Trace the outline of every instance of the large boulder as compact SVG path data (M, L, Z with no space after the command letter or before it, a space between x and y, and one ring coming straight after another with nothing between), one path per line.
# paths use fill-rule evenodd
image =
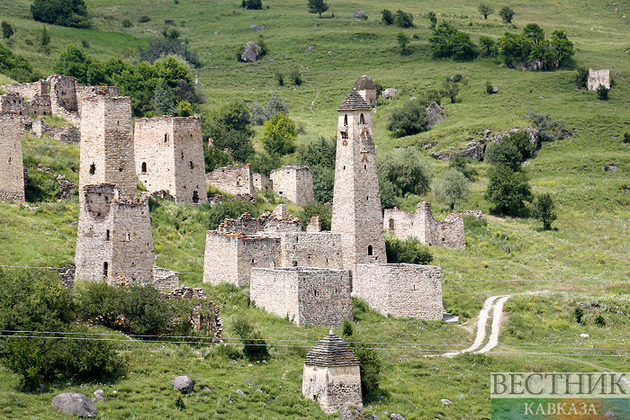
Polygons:
M436 102L431 103L426 109L428 124L428 128L435 126L446 118L446 116L443 112L443 108Z
M261 52L262 48L254 42L248 42L245 47L241 55L241 60L244 62L255 62L261 58Z
M394 88L386 88L381 94L382 97L385 98L389 98L393 97L397 95L397 90Z
M364 12L361 10L359 10L352 16L357 19L366 20L368 19L368 15Z
M178 376L173 380L174 388L179 391L185 394L192 393L193 391L194 386L194 382L187 376Z
M88 397L82 394L76 393L63 393L54 397L52 401L51 405L65 413L82 417L91 418L96 417L97 409L93 401Z
M350 403L345 403L341 409L339 413L339 420L381 420L370 410L365 410L362 404L357 405Z

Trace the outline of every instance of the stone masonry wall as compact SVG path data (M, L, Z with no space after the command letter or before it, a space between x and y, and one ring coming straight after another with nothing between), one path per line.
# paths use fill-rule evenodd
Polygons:
M600 84L604 86L610 90L610 74L609 69L597 70L589 69L588 77L587 82L587 86L588 90L596 90Z
M297 232L293 233L281 233L281 267L287 267L298 266L324 268L339 269L343 268L342 248L341 235L328 232Z
M207 183L224 192L231 194L254 194L254 186L252 180L252 173L250 165L232 165L225 167L217 168L207 175Z
M24 188L24 174L22 150L21 135L21 120L19 115L11 114L0 114L0 200L7 200L24 201L25 197Z
M314 197L312 173L311 169L307 166L286 166L281 168L272 170L270 174L270 178L273 184L273 190L276 194L289 200L300 207L308 202L314 201Z
M0 88L6 92L16 93L23 97L27 99L31 99L37 95L49 95L49 84L47 80L41 80L36 82L31 83L13 84L1 86Z
M199 116L195 115L188 117L173 117L173 123L174 153L176 178L175 179L176 184L175 197L177 202L188 203L203 203L207 202L207 191L201 121Z
M21 116L29 117L31 114L44 115L50 115L51 111L50 96L46 95L35 95L32 99L27 101L18 93L9 93L0 95L0 112L14 112Z
M444 312L442 300L441 268L437 266L430 266L406 264L359 264L355 273L353 294L365 300L369 306L384 315L391 315L397 317L410 317L427 320L441 320Z
M303 379L302 392L305 397L317 401L320 405L321 409L327 414L332 414L340 411L344 404L347 403L358 405L362 404L360 374L360 366L326 367L311 366L305 365L303 371Z
M253 184L255 192L262 192L270 190L273 190L273 184L271 180L266 175L262 174L255 173L252 175L253 179Z

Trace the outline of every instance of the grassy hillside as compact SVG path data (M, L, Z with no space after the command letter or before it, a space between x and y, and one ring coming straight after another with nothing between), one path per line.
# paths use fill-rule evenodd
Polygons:
M139 49L160 35L169 19L199 55L204 66L195 70L207 101L204 110L234 99L264 102L275 92L287 103L292 117L303 122L306 131L297 140L301 143L336 135L336 109L359 76L366 73L386 87L397 87L400 96L375 110L374 129L378 155L395 147L436 143L431 150L422 150L436 174L446 165L429 157L428 152L461 146L491 128L495 132L527 125L526 112L544 113L564 122L572 138L548 143L525 166L535 194L549 192L556 203L558 215L554 231L542 231L540 223L532 219L487 217L487 226L467 226L466 250L431 248L436 263L442 267L445 309L461 315L461 325L394 319L357 311L355 337L375 344L383 360L381 394L370 401L377 414L400 412L410 419L480 419L489 417L488 373L500 371L625 370L628 332L627 280L630 275L629 147L620 143L628 125L630 63L627 56L630 1L553 1L493 3L496 11L508 4L516 13L513 26L503 24L496 13L483 20L475 3L456 0L439 4L426 1L367 2L331 1L323 20L308 12L306 0L263 0L264 11L245 11L238 0L208 1L86 0L95 27L91 31L47 26L52 38L50 55L39 54L36 39L43 26L29 19L29 0L0 1L0 18L11 22L17 30L10 48L26 57L46 76L65 45L88 43L87 52L102 59L115 55L136 62ZM58 383L41 395L19 392L17 377L0 368L0 418L62 419L48 404L55 392L106 390L106 401L98 404L101 417L110 419L145 418L327 418L315 404L300 397L301 371L305 351L326 332L325 328L300 327L245 304L247 291L204 287L221 305L226 337L233 337L232 321L238 313L255 322L272 347L269 363L249 365L244 359L232 360L208 346L121 342L121 350L129 362L129 375L115 383L81 385ZM576 50L576 65L595 68L610 68L616 83L608 101L598 101L595 93L575 88L575 69L541 72L510 70L489 57L467 62L431 59L427 39L431 34L425 14L431 10L470 34L475 43L483 34L497 39L506 31L519 32L526 23L538 22L548 34L557 29L566 31ZM56 203L29 203L33 208L0 202L0 265L61 266L73 262L78 206L77 199ZM200 287L206 224L203 209L165 204L153 210L154 240L158 265L181 271L183 284ZM458 72L467 79L455 104L444 104L449 118L425 133L394 140L384 128L390 111ZM471 343L474 319L487 295L549 289L550 295L512 297L498 348L488 356L420 357L425 354L458 349ZM42 163L76 182L77 148L46 139L24 138L25 162ZM490 210L482 195L486 191L488 164L475 164L480 176L462 209ZM236 53L249 41L256 41L262 33L270 54L258 63L238 63ZM197 381L195 393L184 398L186 408L177 410L170 380L180 374L187 374ZM382 25L379 11L385 8L414 13L415 28L403 29ZM306 82L300 87L278 87L273 73L299 69ZM409 55L401 56L395 41L397 33L414 34ZM420 199L432 201L435 215L443 219L448 212L428 194L405 201L407 211ZM587 308L586 326L572 320L573 309L582 304ZM486 80L500 88L497 95L485 94ZM351 18L360 9L371 17L365 23ZM602 312L607 326L595 326L594 317ZM578 342L581 331L592 335L589 343ZM621 167L615 174L601 169L610 164ZM448 409L441 404L441 397L454 401ZM264 25L265 31L250 31L252 25ZM131 19L133 27L123 28L123 19ZM236 388L246 391L247 398L236 395ZM137 21L145 14L150 22Z

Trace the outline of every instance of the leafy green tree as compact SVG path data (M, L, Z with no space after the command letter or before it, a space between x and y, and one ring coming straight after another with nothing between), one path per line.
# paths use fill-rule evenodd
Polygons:
M323 1L325 0L308 0L309 13L316 13L320 16L318 17L321 18L322 13L328 10L329 6Z
M488 15L494 13L494 8L488 4L482 3L478 6L478 11L483 15L485 20L487 20Z
M62 26L82 28L89 28L88 12L86 4L83 0L35 0L30 8L33 19L37 21Z
M434 30L437 24L437 18L436 14L432 11L431 11L427 13L427 18L429 19L430 23L430 28Z
M14 54L10 49L1 44L0 45L0 73L8 75L14 79L21 82L32 81L30 80L33 70L33 69L29 61L23 56Z
M499 143L492 143L487 147L484 160L494 165L502 165L507 167L514 171L520 170L522 162L522 156L516 145L512 142L503 140Z
M301 210L298 216L300 219L302 224L302 228L305 230L312 216L320 216L321 227L323 231L329 231L331 227L331 221L332 213L330 207L324 204L312 202L303 205Z
M608 94L610 90L610 89L601 84L600 83L596 89L598 99L603 100L608 100Z
M12 25L8 22L4 20L3 20L1 24L2 28L2 32L3 38L8 40L9 39L14 35L15 31Z
M213 139L215 146L222 150L228 149L234 161L244 163L254 154L254 150L251 140L253 135L253 131L250 126L249 114L247 106L242 101L233 101L227 103L220 107L210 111L202 126L205 137L209 137Z
M505 64L509 67L513 68L515 62L525 62L529 56L531 49L530 39L523 35L506 32L503 37L497 41L498 51L500 56Z
M409 193L414 194L421 195L425 193L429 190L431 176L429 170L429 166L416 149L412 148L389 152L379 160L378 171L379 179L381 178L390 182L395 186L398 196L404 196Z
M557 214L555 210L555 204L549 193L544 193L535 197L533 204L533 216L542 222L544 230L551 230L551 223L557 219Z
M426 131L428 128L428 121L426 111L426 106L421 103L422 102L417 100L415 101L409 101L400 108L394 109L389 117L389 121L386 128L396 137L402 137Z
M332 202L334 183L334 177L336 153L336 140L333 138L327 140L323 137L322 137L306 146L299 147L297 151L297 160L299 164L308 166L312 169L315 200L320 203L325 203Z
M241 7L242 7L248 10L262 10L262 1L260 0L242 0L242 2Z
M398 10L394 16L394 21L396 25L402 28L407 28L414 27L413 20L413 14L405 12L401 10Z
M456 154L451 160L448 167L457 170L462 173L465 177L471 181L475 181L478 175L477 171L473 168L469 167L469 163L473 160L461 154Z
M430 48L435 58L452 57L462 60L470 60L475 58L478 53L475 44L471 41L470 36L466 33L458 30L450 24L446 22L442 22L434 31L433 36L429 37Z
M510 167L503 165L498 165L491 169L489 175L489 181L485 197L493 206L492 211L496 213L507 215L518 215L522 214L525 207L524 201L531 201L532 196L528 178L524 172L520 171L515 172Z
M400 31L397 35L396 40L398 44L401 49L401 55L404 55L406 52L406 46L408 45L410 41L409 37L405 34L401 32Z
M381 11L382 17L382 23L383 21L386 25L390 25L394 23L394 17L393 13L389 10L387 9L385 9Z
M479 44L485 56L490 56L494 55L495 51L495 41L491 38L487 36L481 36L479 39Z
M439 174L431 185L431 189L435 197L440 201L450 206L451 210L455 209L455 205L464 202L468 199L469 191L469 180L459 171L448 167Z
M532 44L540 44L544 39L545 34L543 29L539 25L534 23L530 23L525 26L523 30L523 36L529 39Z
M42 47L46 47L50 44L51 38L51 37L46 28L46 26L43 26L42 32L40 40L41 40L41 45Z
M444 91L446 95L450 98L452 104L456 102L456 98L459 93L459 85L449 79L444 83L443 88Z
M416 240L401 241L395 238L386 237L386 241L385 242L387 259L388 263L397 263L420 264L424 265L429 264L433 261L433 257L428 247Z
M204 142L204 154L205 168L206 172L210 172L217 168L225 166L235 164L230 154L225 152L217 147L213 145L209 145Z
M513 133L508 137L504 137L503 141L511 143L515 146L521 155L522 162L528 159L532 156L532 146L529 134L524 131Z
M155 88L152 101L155 108L159 115L178 115L173 92L164 79L161 79Z
M297 139L297 129L295 124L286 113L280 113L275 115L263 125L263 136L262 141L264 149L270 154L286 155L295 152L295 142Z
M512 23L513 18L515 14L513 10L509 7L505 6L500 10L499 15L502 19L504 23L508 24Z

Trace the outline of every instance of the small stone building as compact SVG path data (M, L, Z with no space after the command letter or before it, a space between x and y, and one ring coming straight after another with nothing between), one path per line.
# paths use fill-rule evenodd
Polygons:
M362 404L361 391L360 363L349 345L331 331L326 336L316 343L306 356L303 372L302 394L307 398L317 401L324 412L328 414L339 412L345 403L357 405Z
M273 190L275 194L290 201L296 205L301 206L309 202L314 201L314 196L312 172L308 166L286 166L271 171L270 178L273 186Z
M349 271L298 266L286 268L255 268L251 269L250 292L250 298L255 301L257 306L282 317L287 317L292 320L298 325L325 325L335 327L340 326L344 319L352 320L351 284Z
M587 86L588 90L597 90L600 84L604 86L608 89L610 89L610 73L609 69L597 70L589 69L587 82Z
M273 191L273 184L267 175L255 173L253 175L253 185L255 192Z
M226 193L237 195L240 194L246 194L253 195L255 192L252 176L251 166L247 164L245 165L230 165L226 167L217 168L207 175L207 183L220 190Z
M191 204L207 202L204 155L202 139L201 122L199 116L183 117L163 116L159 117L139 119L135 121L134 141L136 174L149 192L166 191L175 198L175 202Z
M21 121L19 115L15 113L0 113L0 200L7 200L24 201L25 197L24 184L24 173L21 136Z
M384 216L383 227L385 231L391 233L401 240L415 239L426 245L437 246L444 246L454 248L465 248L466 243L464 226L463 215L453 213L448 215L444 221L439 221L433 218L430 202L421 202L417 205L415 214L408 213L397 208L389 209L385 209Z
M358 264L353 277L353 295L365 300L371 308L386 316L391 315L397 317L411 317L426 320L442 320L444 312L442 297L441 270L440 266L432 266L409 264Z

